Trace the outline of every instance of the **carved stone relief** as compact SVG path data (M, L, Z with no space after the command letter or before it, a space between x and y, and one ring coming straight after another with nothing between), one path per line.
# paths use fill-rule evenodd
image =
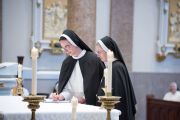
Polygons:
M45 0L44 1L44 5L43 12L44 16L43 20L44 18L43 25L43 39L58 39L60 35L67 27L67 6L67 0L63 0L63 1L61 0L52 1L51 4L49 1ZM64 1L65 1L66 1L65 3Z

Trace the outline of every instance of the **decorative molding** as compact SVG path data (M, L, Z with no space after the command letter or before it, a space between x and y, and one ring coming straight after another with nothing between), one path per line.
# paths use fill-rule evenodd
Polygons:
M4 83L1 82L0 85L0 87L4 87L3 83L4 85Z
M165 60L166 56L164 55L156 54L156 61L161 62Z
M160 62L164 61L167 55L173 53L178 53L175 50L175 46L177 43L178 42L174 43L169 43L168 40L169 42L168 33L168 27L170 23L169 24L170 15L169 13L170 9L169 11L170 7L169 9L170 4L170 0L161 0L160 3L160 10L159 25L158 36L156 44L156 60Z
M37 2L37 7L39 8L40 7L40 3Z
M56 8L55 10L59 9L60 12L63 9L60 6L65 4L64 2L66 1L62 0L56 0L56 2L50 1L48 1L48 5L45 9L44 2L48 0L33 0L33 30L31 34L31 43L32 41L31 47L34 47L38 48L39 52L39 58L42 53L42 51L46 49L47 50L51 50L52 52L52 47L49 45L52 43L50 42L57 38L55 38L48 38L48 39L43 37L43 31L44 33L43 26L46 24L42 21L49 20L52 24L53 18L51 17L50 19L49 16L43 15L45 14L45 10L47 14L51 14L50 17L53 13L57 13L58 12L54 11L53 12L53 7ZM55 18L54 16L54 21L57 22L58 17L62 17L60 16L62 15L56 14ZM60 53L56 51L55 53ZM47 19L45 19L43 18L46 17ZM55 25L54 28L57 28ZM52 8L51 6L49 6L50 5L52 5ZM58 35L57 40L58 38L59 37ZM67 8L66 11L67 13ZM62 18L58 18L60 19ZM58 34L60 34L59 32ZM54 46L53 44L52 46ZM59 8L58 6L59 5ZM54 50L53 51L54 53Z
M157 42L159 40L159 36L157 36Z
M180 55L180 43L175 45L175 49L176 53Z
M165 8L164 10L164 14L166 14L167 10Z
M41 56L42 52L40 52L41 44L38 40L35 44L35 48L37 48L39 53L39 57L38 58Z
M63 52L62 48L60 44L59 40L52 40L49 46L52 47L53 52Z

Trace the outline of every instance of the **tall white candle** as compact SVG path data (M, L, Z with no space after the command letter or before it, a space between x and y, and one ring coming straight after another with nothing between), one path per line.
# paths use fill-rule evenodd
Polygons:
M72 120L76 120L76 107L78 104L78 99L73 96L72 100L71 98L72 111Z
M37 95L37 57L39 56L38 53L38 48L37 50L34 46L32 50L31 50L32 64L32 93L30 94L35 95Z
M22 78L22 65L20 64L18 64L18 78Z
M108 78L108 69L106 68L105 67L104 72L105 82L105 86L107 86Z
M112 87L112 62L114 55L112 51L111 53L110 49L107 53L108 67L108 75L107 88L107 93L111 93Z

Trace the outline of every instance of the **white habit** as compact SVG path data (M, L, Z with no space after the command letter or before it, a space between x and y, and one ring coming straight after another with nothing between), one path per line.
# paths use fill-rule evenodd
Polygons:
M178 91L177 90L174 94L171 92L166 93L163 99L164 100L171 101L180 102L180 92Z
M65 100L70 100L73 96L77 98L78 98L78 99L83 97L85 100L84 95L83 79L79 64L79 60L77 60L76 64L69 80L63 90L60 94L62 94L64 96ZM75 59L79 59L85 55L86 51L87 50L83 50L78 57L71 56Z

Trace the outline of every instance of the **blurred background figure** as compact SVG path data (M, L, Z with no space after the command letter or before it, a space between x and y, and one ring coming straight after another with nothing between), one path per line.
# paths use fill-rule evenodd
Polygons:
M166 93L163 99L164 100L171 101L180 102L180 92L176 90L178 90L177 84L174 82L173 81L170 85L170 92Z

